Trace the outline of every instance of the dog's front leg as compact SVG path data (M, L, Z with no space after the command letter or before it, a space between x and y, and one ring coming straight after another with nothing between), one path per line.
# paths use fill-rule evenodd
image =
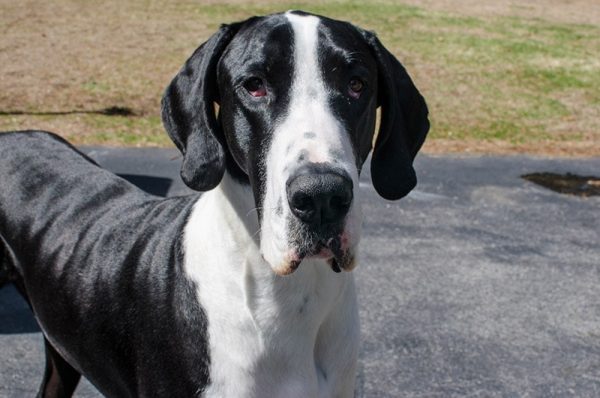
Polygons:
M37 396L39 398L66 398L71 397L78 384L81 377L80 373L67 363L51 345L46 338L44 338L46 361L44 377Z

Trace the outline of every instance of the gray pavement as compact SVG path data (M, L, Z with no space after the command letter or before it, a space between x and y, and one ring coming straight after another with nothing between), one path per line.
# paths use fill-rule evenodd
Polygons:
M600 158L575 160L516 157L419 156L416 166L420 181L416 191L397 203L378 198L370 183L367 169L362 180L365 220L359 267L356 271L363 333L357 392L358 397L600 397L600 197L582 198L552 192L519 178L523 174L535 172L573 173L599 176ZM0 397L33 397L40 380L43 367L42 341L39 329L12 287L0 288ZM179 156L175 150L87 148L88 153L106 167L159 194L180 195L187 191L178 178ZM80 397L99 396L92 386L83 382L76 395Z

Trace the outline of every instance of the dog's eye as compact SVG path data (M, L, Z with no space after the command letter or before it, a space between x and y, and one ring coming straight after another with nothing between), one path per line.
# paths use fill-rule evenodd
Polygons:
M254 97L263 97L267 95L267 90L265 84L263 80L257 77L253 77L249 79L244 83L244 87L248 92L248 93Z
M364 84L363 81L358 78L352 78L349 83L348 86L348 92L351 97L355 98L359 98L364 88Z

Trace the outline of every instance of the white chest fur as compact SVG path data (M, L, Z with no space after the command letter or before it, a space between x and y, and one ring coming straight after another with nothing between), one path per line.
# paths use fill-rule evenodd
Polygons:
M204 397L353 397L355 372L359 335L358 318L353 275L349 273L336 274L321 260L304 261L294 274L284 277L275 275L268 264L260 256L258 244L258 223L250 189L233 182L227 174L219 186L202 197L196 205L185 230L185 267L187 274L197 283L198 297L208 319L208 335L210 351L210 387L204 392Z

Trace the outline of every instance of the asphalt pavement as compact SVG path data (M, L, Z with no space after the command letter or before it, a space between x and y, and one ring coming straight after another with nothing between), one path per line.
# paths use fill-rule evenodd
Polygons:
M600 197L579 197L557 193L521 179L521 175L536 172L570 173L600 176L600 159L557 159L525 157L421 156L415 161L419 182L416 190L403 200L394 203L379 198L371 185L367 167L361 181L365 217L359 264L356 272L362 327L362 344L356 397L600 397ZM25 304L11 286L0 289L0 397L33 397L40 382L44 364L41 333ZM180 155L174 150L85 148L86 152L100 164L158 195L181 195L188 191L178 178ZM76 397L100 396L88 382L81 382Z

